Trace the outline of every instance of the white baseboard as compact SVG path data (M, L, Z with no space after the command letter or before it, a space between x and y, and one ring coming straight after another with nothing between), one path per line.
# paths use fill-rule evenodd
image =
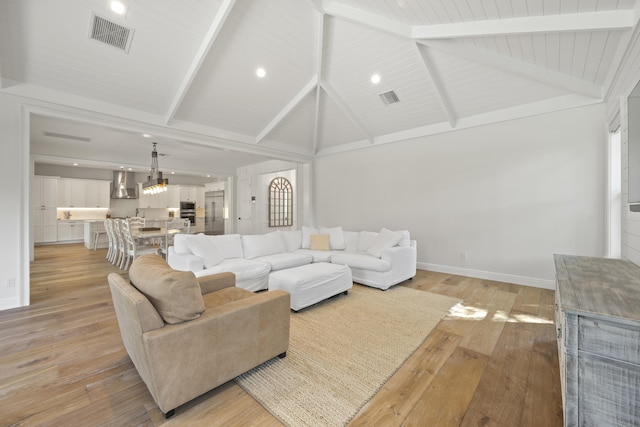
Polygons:
M509 283L546 289L555 290L555 281L507 274L470 269L418 262L416 267L419 269L463 276L489 280Z
M14 297L16 298L12 298L0 299L0 310L5 310L20 307L20 302L18 297Z

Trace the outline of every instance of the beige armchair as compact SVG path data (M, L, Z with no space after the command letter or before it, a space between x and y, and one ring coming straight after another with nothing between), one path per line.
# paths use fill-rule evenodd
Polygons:
M235 286L235 276L231 273L223 273L198 279L192 273L172 270L159 255L144 255L135 259L129 271L129 281L114 272L108 276L114 306L124 346L155 401L167 418L173 415L177 407L276 356L285 357L288 348L290 320L290 295L282 291L269 291L256 294Z

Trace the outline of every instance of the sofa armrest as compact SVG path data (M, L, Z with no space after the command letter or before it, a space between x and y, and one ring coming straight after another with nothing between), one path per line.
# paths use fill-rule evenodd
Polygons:
M400 271L411 272L412 276L414 276L416 272L417 256L417 251L415 241L412 241L410 246L406 247L395 246L391 248L387 248L382 251L381 259L389 261L394 271Z
M161 329L144 334L143 338L148 362L153 376L152 384L147 384L159 404L161 411L166 412L288 350L290 321L290 295L283 291L268 291L205 310L198 319L178 324L168 325Z
M170 246L168 249L167 261L170 267L176 270L185 271L189 271L196 272L204 269L204 266L202 258L192 254L180 254L176 253L173 246Z
M225 273L220 273L201 277L197 278L199 284L200 284L202 295L212 292L217 291L224 288L230 287L234 287L236 282L236 278L234 273L230 272L223 272Z

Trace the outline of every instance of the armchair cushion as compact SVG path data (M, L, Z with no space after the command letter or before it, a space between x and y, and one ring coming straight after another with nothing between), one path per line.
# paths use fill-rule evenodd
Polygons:
M144 255L136 258L129 271L129 279L136 288L148 298L166 323L175 324L198 318L205 309L205 306L200 287L194 273L174 270L158 255Z

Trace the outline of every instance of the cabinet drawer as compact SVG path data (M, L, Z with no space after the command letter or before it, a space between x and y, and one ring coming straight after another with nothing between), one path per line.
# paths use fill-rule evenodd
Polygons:
M607 321L581 317L580 316L578 329L579 335L579 350L606 357L640 365L640 330L634 327Z

